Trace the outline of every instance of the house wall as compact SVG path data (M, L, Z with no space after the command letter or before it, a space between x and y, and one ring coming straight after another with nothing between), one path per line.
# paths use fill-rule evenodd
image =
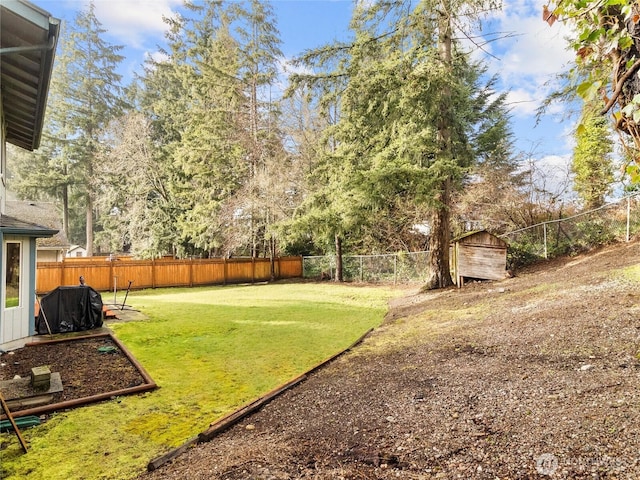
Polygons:
M51 250L37 249L37 262L58 262L63 260L63 253L59 250Z
M0 349L9 350L23 346L29 338L35 331L35 308L32 301L35 290L35 258L36 238L7 236L0 231L0 344ZM5 282L6 278L6 241L17 241L21 243L21 256L20 307L5 308L6 296ZM5 214L6 202L6 174L7 170L6 125L3 114L2 100L0 96L0 213Z
M5 183L6 161L6 126L4 118L3 109L2 95L0 95L0 214L4 214L5 210L5 205L6 187ZM2 232L0 229L0 248L2 249L0 252L0 272L4 271L5 267L4 260L4 241ZM2 304L0 304L0 344L2 343L1 336L1 331L3 324L3 311ZM4 302L4 286L0 286L0 301Z
M69 249L66 254L66 257L74 258L81 257L86 257L86 249L85 249L81 247L76 247Z
M7 171L6 164L6 126L3 113L3 108L2 99L0 95L0 213L4 215L5 211L6 189L5 172Z
M35 238L30 238L29 242L28 261L28 267L28 282L25 282L25 286L28 290L29 297L28 310L27 314L29 335L31 336L36 334L35 325L35 307L36 271L37 262L36 257L36 251L37 247Z

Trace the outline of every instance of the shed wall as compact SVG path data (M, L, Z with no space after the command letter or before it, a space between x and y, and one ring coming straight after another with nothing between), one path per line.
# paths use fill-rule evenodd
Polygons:
M506 248L477 245L469 245L459 244L457 248L457 276L493 280L500 280L505 278L506 262L507 252Z

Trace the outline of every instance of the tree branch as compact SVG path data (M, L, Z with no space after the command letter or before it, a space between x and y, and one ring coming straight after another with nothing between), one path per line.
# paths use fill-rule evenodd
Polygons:
M627 80L640 68L640 59L637 59L634 63L625 73L620 79L614 92L612 96L607 103L600 113L601 115L605 115L613 106L617 100L621 93L624 85Z

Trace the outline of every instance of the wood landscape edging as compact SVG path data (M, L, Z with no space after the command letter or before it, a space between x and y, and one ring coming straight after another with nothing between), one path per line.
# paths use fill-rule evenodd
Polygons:
M210 425L208 429L168 452L150 461L147 466L147 470L150 472L157 469L181 455L189 448L197 444L208 442L226 430L230 428L251 414L256 412L280 395L303 382L311 374L315 372L352 349L363 341L374 329L370 328L354 342L346 348L329 357L300 375L276 388L255 400L241 407L237 410L223 417Z
M27 343L24 348L33 348L50 344L68 342L107 337L114 343L127 358L143 378L146 383L132 387L75 399L14 412L11 414L16 418L31 415L39 415L65 409L87 405L88 404L111 399L113 397L145 392L153 390L158 387L144 368L119 340L112 333L108 332L98 334L86 335L70 338L65 338ZM6 415L0 415L0 420L6 419Z

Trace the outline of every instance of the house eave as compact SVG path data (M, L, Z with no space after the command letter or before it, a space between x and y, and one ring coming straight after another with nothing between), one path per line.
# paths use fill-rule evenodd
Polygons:
M39 148L41 139L47 99L60 27L60 21L31 3L24 0L3 0L0 4L0 80L3 111L6 124L6 138L7 142L31 151Z
M59 231L43 226L27 222L10 217L6 215L0 215L0 232L4 235L12 235L36 238L46 238L51 237Z

